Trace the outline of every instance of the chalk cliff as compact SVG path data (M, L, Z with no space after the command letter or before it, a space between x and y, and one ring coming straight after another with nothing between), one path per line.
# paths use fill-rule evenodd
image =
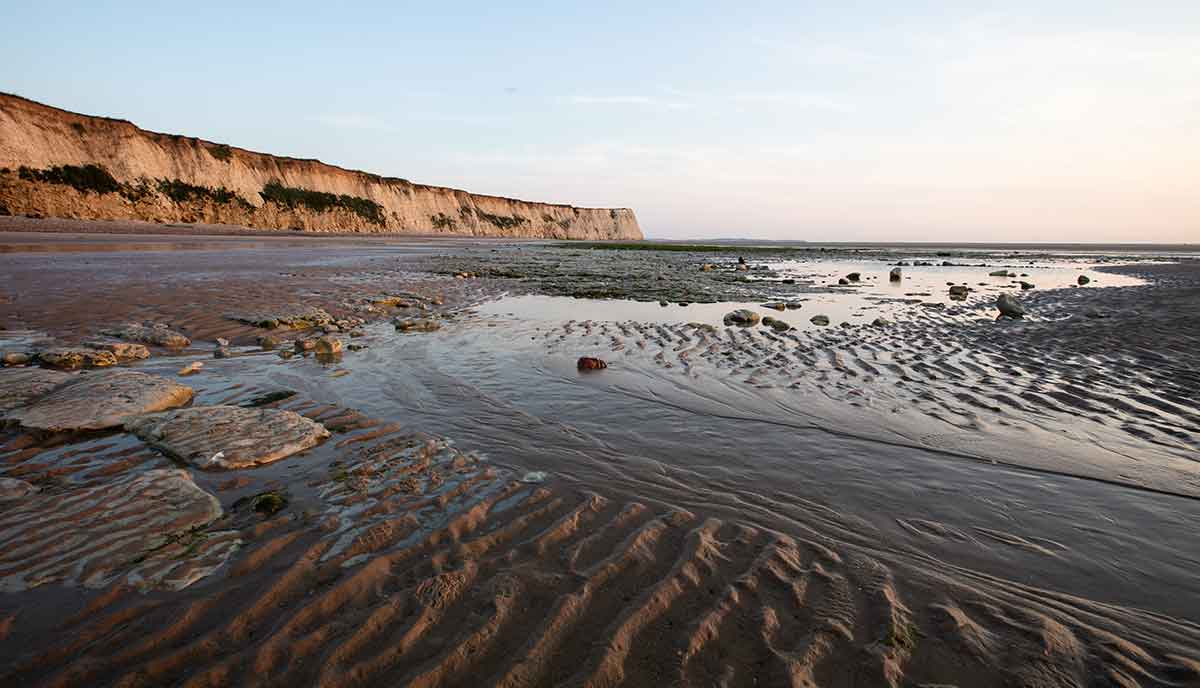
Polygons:
M601 240L643 238L633 210L585 208L475 194L340 168L319 161L275 156L183 136L148 132L127 121L72 113L12 95L0 94L0 213L88 219L127 219L164 222L229 224L268 229L331 232L449 234Z

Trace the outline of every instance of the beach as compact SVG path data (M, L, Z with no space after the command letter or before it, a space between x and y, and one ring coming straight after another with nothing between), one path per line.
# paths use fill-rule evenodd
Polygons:
M1188 249L669 244L660 246L479 239L198 231L137 223L0 218L0 352L16 354L0 372L0 498L0 685L827 686L1200 685L1200 551L1194 533L1200 509L1200 260ZM155 390L154 403L108 424L80 422L106 403L105 376L133 374L121 389ZM999 317L999 296L1017 298L1024 317ZM184 411L233 407L216 421ZM604 370L579 370L580 356L604 360Z

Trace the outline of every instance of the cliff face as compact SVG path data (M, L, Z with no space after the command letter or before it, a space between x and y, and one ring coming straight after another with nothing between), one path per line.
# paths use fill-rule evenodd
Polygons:
M524 201L420 184L341 168L316 161L272 156L192 138L145 131L127 121L75 114L7 94L0 94L0 213L91 219L129 219L159 222L194 222L232 224L267 229L299 229L324 232L378 232L602 240L644 238L631 209L596 209Z

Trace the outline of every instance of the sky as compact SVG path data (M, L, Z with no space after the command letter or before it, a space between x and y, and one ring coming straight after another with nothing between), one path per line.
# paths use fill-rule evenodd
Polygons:
M989 241L1200 242L1200 2L1011 0L1007 2L623 2L554 4L365 2L357 3L56 3L0 1L0 25L10 27L0 48L0 89L77 112L126 118L147 129L190 135L264 152L303 157L419 182L533 200L634 209L647 236L663 238L739 237L820 241Z

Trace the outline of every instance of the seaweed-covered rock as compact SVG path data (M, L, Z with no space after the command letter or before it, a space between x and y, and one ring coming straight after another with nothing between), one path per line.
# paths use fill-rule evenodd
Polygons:
M760 322L761 318L758 314L748 309L737 309L725 315L723 321L725 325L735 325L745 327L756 325Z

